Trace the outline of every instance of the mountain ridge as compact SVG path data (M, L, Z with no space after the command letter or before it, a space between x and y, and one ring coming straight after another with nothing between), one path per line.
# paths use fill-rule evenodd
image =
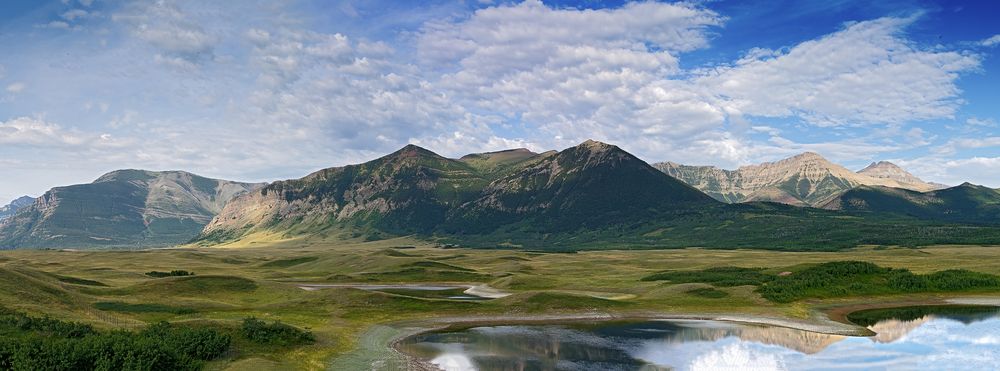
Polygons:
M923 181L895 165L885 161L876 163L857 173L830 161L815 152L805 152L779 161L743 166L735 170L726 170L711 166L692 166L669 162L653 164L658 169L699 189L716 199L727 203L758 201L768 201L800 206L820 207L844 192L861 185L874 185L925 191L935 190L937 186Z
M27 206L31 205L35 201L34 197L27 196L23 196L13 200L8 204L0 208L0 221L1 221L12 216L20 209Z
M106 173L90 183L56 187L46 192L31 205L21 209L13 216L0 222L0 248L17 247L75 247L140 245L144 246L167 245L182 243L197 235L231 197L261 185L206 178L183 171L151 171L132 169L124 169Z
M611 208L607 197L647 197L651 194L665 195L674 191L685 194L679 199L700 202L716 202L700 192L660 172L615 146L593 141L587 141L559 152L538 154L525 150L502 151L469 155L457 160L445 158L420 147L409 145L391 154L365 163L319 171L323 176L310 175L305 178L276 182L256 192L236 198L208 225L200 238L209 241L228 241L250 233L272 230L330 230L336 227L359 227L401 234L413 233L430 234L440 231L461 232L465 231L488 232L521 220L532 220L562 229L586 216L585 209L596 215ZM620 175L641 177L631 193L607 192L622 179L602 175L602 171ZM648 200L642 207L670 201L668 196L659 201ZM498 155L506 158L489 163L469 163L474 160L495 160ZM587 220L584 225L600 224L598 220Z

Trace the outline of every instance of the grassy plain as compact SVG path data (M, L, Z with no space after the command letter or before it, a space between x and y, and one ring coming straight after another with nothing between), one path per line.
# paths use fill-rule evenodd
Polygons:
M750 286L715 287L702 283L674 283L667 281L642 281L643 277L666 270L697 270L719 266L758 267L775 274L815 263L844 260L866 261L893 268L905 268L920 274L955 268L1000 275L999 246L934 246L917 249L864 247L838 252L794 252L691 249L549 253L503 250L447 249L407 238L372 242L325 242L321 240L274 241L260 247L220 248L184 248L137 251L7 251L0 253L0 305L30 313L89 323L102 328L122 327L135 328L160 320L236 328L244 317L253 316L269 321L276 320L313 331L317 340L313 345L273 348L237 342L229 355L208 365L212 369L325 369L336 357L349 356L364 341L400 331L384 324L439 317L473 316L492 317L606 313L618 315L661 313L745 314L805 320L825 315L817 310L839 305L893 301L937 301L950 294L915 294L799 301L782 304L765 300ZM486 284L513 294L499 300L459 301L341 288L308 291L297 288L293 283L415 283L420 282ZM194 276L154 278L147 271L194 271ZM1000 296L1000 293L976 293L982 296Z

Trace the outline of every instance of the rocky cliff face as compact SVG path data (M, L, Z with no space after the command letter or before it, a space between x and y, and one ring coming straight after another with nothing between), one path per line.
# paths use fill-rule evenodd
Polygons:
M665 175L617 147L589 141L558 153L535 154L525 149L470 155L458 160L448 159L422 148L410 145L394 153L367 163L323 170L301 179L278 182L235 199L206 227L201 237L206 242L230 241L253 233L281 233L287 235L352 228L374 233L398 234L487 233L502 226L532 220L552 228L578 228L618 222L688 203L715 203L711 199L695 189Z
M726 202L770 201L794 205L819 207L825 205L842 193L861 185L881 186L926 191L937 189L936 185L924 182L895 165L887 162L876 163L857 173L829 161L815 153L808 152L776 162L741 167L736 170L724 170L707 166L689 166L668 162L655 164L658 169L699 189L718 200Z
M12 216L20 209L27 206L31 205L35 200L34 198L27 196L23 196L13 200L10 204L0 207L0 221L1 221Z
M152 246L182 243L194 237L223 207L233 197L261 185L211 179L180 171L157 172L138 170L122 170L105 174L92 183L53 188L12 217L0 222L0 248L44 247L139 246Z

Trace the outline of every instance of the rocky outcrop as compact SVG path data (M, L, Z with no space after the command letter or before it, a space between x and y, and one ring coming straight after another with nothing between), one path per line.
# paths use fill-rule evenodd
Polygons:
M12 201L7 205L0 207L0 221L1 221L12 216L20 209L30 205L35 202L35 198L27 196L22 196Z
M0 223L0 248L60 247L65 248L104 246L117 247L143 247L168 245L186 242L198 234L204 226L235 196L262 185L211 179L180 171L157 172L140 170L120 170L103 175L92 183L53 188L14 215Z
M925 191L936 189L936 185L924 182L889 162L876 163L857 173L829 161L816 153L807 152L781 161L741 167L736 170L724 170L709 166L690 166L667 162L655 164L658 169L699 189L718 200L731 203L757 201L768 201L800 206L821 207L846 191L862 185L879 186Z
M560 152L533 153L524 149L469 155L457 160L445 158L425 149L410 145L390 155L362 164L323 170L301 179L276 182L235 199L206 227L200 238L207 243L230 241L252 233L279 233L290 235L349 228L366 232L391 234L487 233L506 225L524 222L551 232L569 228L595 227L645 217L658 212L715 201L695 189L660 172L614 145L588 141Z

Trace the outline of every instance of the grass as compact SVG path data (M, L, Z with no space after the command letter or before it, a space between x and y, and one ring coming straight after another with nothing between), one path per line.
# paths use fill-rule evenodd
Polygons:
M232 355L207 363L208 369L327 369L333 360L348 354L341 362L357 361L349 369L365 369L364 363L350 353L368 339L362 335L382 324L436 317L493 316L532 316L544 314L614 313L622 316L645 313L740 313L750 315L809 318L818 308L848 299L834 298L783 303L767 300L751 286L715 278L712 288L699 282L707 276L690 273L708 270L718 276L720 269L739 273L739 279L755 279L791 270L794 274L826 262L848 260L870 262L884 268L906 269L915 275L928 276L938 271L965 270L992 275L1000 274L997 246L936 246L919 249L869 246L838 252L796 252L700 249L583 251L572 254L542 254L511 250L476 250L461 248L436 248L434 244L407 239L381 241L331 243L321 239L274 239L259 247L248 240L239 248L195 248L135 251L0 251L0 304L17 310L87 323L101 329L121 327L134 329L163 320L238 332L243 319L252 316L271 324L276 321L313 333L316 342L276 347L244 341L235 332ZM287 282L325 282L332 276L339 282L376 283L410 283L443 282L483 283L514 294L506 298L480 301L447 301L344 288L304 291ZM995 290L956 294L942 291L906 293L912 300L937 299L951 295L998 295ZM152 279L144 273L177 266L199 275ZM107 286L66 283L57 276L99 282ZM659 274L671 275L669 279L642 280ZM384 251L405 251L405 256L389 256ZM862 300L877 301L885 294L875 294ZM192 309L194 313L178 313L179 308ZM392 249L399 246L415 246L407 249Z
M196 310L191 308L170 306L168 305L147 303L137 304L133 304L121 302L98 302L93 304L97 310L107 311L129 313L166 313L182 315L196 313Z
M302 257L295 258L270 261L260 265L261 267L266 268L285 268L307 263L312 262L318 260L318 257L312 256Z
M57 276L57 279L61 282L79 285L92 286L108 286L103 283L98 281L66 276Z
M718 299L726 297L730 295L726 292L712 288L697 288L684 292L687 294L699 297L713 299Z

